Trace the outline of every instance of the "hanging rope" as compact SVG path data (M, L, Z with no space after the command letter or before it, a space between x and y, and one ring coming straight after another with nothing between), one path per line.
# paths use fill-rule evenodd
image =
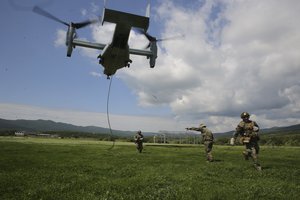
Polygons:
M112 138L113 134L110 122L109 113L109 103L110 95L111 85L113 77L112 75L110 78L110 82L108 90L107 99L107 106L106 104L107 110L107 114L106 112L107 116L107 121L109 126L110 134L110 138L113 142L112 146L108 149L110 149L114 148L115 143L115 139Z

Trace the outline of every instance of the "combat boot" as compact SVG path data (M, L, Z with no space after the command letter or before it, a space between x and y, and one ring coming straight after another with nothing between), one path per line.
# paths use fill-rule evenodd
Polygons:
M256 170L261 171L262 169L260 165L261 164L255 163L254 166L256 169Z
M211 153L208 153L207 156L207 161L209 162L213 162L213 158Z
M249 153L245 151L242 152L244 153L242 153L244 157L245 160L249 160Z

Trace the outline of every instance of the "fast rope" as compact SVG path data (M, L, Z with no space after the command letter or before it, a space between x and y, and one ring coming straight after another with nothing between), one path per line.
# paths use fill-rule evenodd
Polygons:
M110 95L111 85L113 77L112 75L110 78L109 89L108 87L107 102L106 108L107 106L107 113L106 111L107 117L107 121L109 126L110 134L110 138L113 142L112 146L108 149L112 149L114 147L115 143L115 139L112 138L113 134L110 122L109 113L109 103Z

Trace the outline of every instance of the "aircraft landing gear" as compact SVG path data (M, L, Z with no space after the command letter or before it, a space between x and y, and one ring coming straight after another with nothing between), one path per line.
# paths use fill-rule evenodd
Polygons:
M96 58L99 59L99 64L102 64L103 62L103 60L101 54Z
M132 63L132 60L130 59L125 63L125 67L126 65L129 69L130 66L130 63Z

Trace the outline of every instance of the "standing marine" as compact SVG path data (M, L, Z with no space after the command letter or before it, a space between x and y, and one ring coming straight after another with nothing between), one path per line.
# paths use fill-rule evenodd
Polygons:
M207 162L213 162L212 150L213 146L214 138L212 131L207 128L206 125L201 123L198 128L196 127L186 128L186 130L192 130L201 132L202 138L202 143L203 143L205 147L205 151Z
M143 147L143 143L144 137L141 131L139 130L134 137L135 142L136 146L137 149L139 153L142 153Z
M258 144L259 138L258 131L259 133L259 128L258 124L254 121L250 120L250 114L247 112L243 112L242 114L241 112L241 117L242 121L237 125L235 133L233 135L233 139L232 137L231 142L232 146L239 135L240 139L240 142L245 145L245 150L243 151L243 155L245 159L245 160L249 160L249 157L252 158L254 166L257 170L261 170L261 167L258 161L259 146Z

